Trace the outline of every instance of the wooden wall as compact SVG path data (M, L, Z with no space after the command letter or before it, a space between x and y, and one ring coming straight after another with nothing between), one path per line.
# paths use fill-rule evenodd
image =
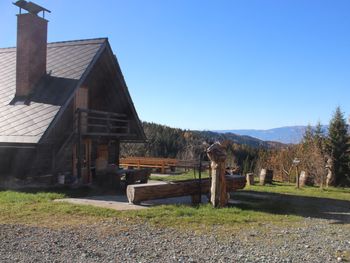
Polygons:
M30 171L31 165L36 155L36 150L28 148L0 148L0 173L1 177L12 176L19 178L24 179Z

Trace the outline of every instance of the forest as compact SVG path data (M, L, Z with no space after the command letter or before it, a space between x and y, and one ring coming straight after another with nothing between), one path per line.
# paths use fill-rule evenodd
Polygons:
M322 185L325 183L327 170L325 166L330 165L333 175L332 185L350 185L350 146L349 127L343 113L339 107L337 107L330 122L328 131L324 130L320 122L314 127L309 125L301 142L297 144L284 144L276 142L268 142L247 136L241 136L230 133L223 134L209 131L197 131L177 129L166 126L153 123L143 122L144 130L147 138L147 142L142 144L131 144L129 143L121 145L121 156L143 156L152 157L175 158L182 160L198 160L200 155L208 146L214 142L220 142L225 148L227 152L227 166L241 174L252 172L258 175L262 168L274 170L274 179L285 182L295 182L297 173L304 171L308 176L308 184ZM295 164L296 159L298 160L297 168Z

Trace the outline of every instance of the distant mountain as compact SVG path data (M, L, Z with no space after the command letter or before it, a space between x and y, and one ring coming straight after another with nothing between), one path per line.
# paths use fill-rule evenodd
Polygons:
M229 131L224 132L220 131L193 131L191 132L196 133L203 139L201 140L210 141L223 141L228 140L240 145L247 145L254 148L279 148L285 146L283 143L278 142L274 141L262 140L258 138L252 136L246 135L240 135L236 133L233 133Z
M280 142L285 144L294 143L299 143L304 135L307 126L286 126L288 127L283 127L265 130L255 130L251 129L243 130L219 130L214 132L225 133L233 133L239 135L244 135L253 137L265 141L271 141ZM328 126L323 126L324 131L328 130Z

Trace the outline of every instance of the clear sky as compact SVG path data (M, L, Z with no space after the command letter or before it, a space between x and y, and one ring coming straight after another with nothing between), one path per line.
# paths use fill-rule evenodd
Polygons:
M254 128L265 129L283 126L315 124L318 120L327 125L335 108L339 105L348 117L350 109L350 1L332 0L254 0L120 0L31 0L53 11L47 17L49 21L49 41L57 41L101 37L108 37L118 59L140 118L145 121L154 122L180 128L207 130ZM17 8L11 4L15 0L0 0L0 47L16 46L16 18Z

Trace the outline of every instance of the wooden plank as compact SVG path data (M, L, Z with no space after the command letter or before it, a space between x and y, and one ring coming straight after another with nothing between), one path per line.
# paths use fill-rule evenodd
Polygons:
M158 165L152 165L140 164L140 165L133 163L135 164L126 164L122 163L124 164L120 164L120 166L125 167L136 167L140 168L144 167L155 168L161 168L164 166ZM166 169L168 169L171 167L169 166L165 166Z
M160 166L164 165L162 163L154 162L147 162L131 161L128 162L122 161L123 164L131 164L136 165L140 164L145 165L156 165Z
M88 179L89 177L88 182L91 183L92 183L92 174L91 170L92 164L92 141L93 140L89 139L87 141L87 165Z
M127 115L122 113L109 112L96 110L88 109L81 109L82 112L92 113L104 115L109 114L112 116L123 117L127 117Z
M140 161L142 163L150 163L163 164L163 162L166 164L172 164L174 165L178 163L177 159L163 158L159 158L137 157L130 157L126 158L122 158L121 161L122 162L136 162Z
M112 122L119 122L128 123L129 121L130 120L121 119L113 118L109 118L109 119L105 117L96 117L89 115L88 117L89 121L90 119L93 120L100 120L104 121L108 120Z
M171 167L192 168L196 168L200 167L198 161L186 161L169 158L164 158L144 157L126 157L128 158L123 158L120 160L120 164L124 166L148 167L158 168L162 168L162 174L163 172L164 174L166 168L167 169ZM208 168L209 166L209 162L205 162L201 164L203 168ZM165 169L163 169L163 165L164 167Z
M89 88L81 86L83 87L79 87L75 95L74 100L75 110L77 110L79 109L80 126L81 132L85 132L87 128L86 129L87 121L87 114L86 114L84 109L87 109L88 107L88 89Z
M161 164L147 163L130 162L121 162L121 165L128 166L137 166L141 165L142 166L147 166L162 167L162 165ZM167 167L169 167L168 164Z
M81 114L79 111L78 116L78 134L77 151L77 175L78 179L80 179L82 174L81 175L82 163L82 151L81 146L82 140L81 123Z
M127 195L129 202L136 204L142 201L167 198L184 196L193 195L199 195L198 180L186 180L184 181L171 182L165 183L147 184L129 185L127 188ZM242 189L246 186L246 178L243 176L237 176L226 176L226 188L227 192L231 192L235 190ZM206 194L210 192L211 183L210 179L201 179L201 193Z
M112 125L111 124L110 129L128 129L128 127L126 126L118 126Z
M134 134L118 133L103 133L99 132L101 133L95 132L84 132L86 133L82 133L82 135L87 136L95 136L114 137L118 138L125 137L135 137L138 135Z
M89 129L90 127L93 128L93 127L98 128L106 128L108 127L104 124L89 124L87 125ZM127 129L127 127L125 126L110 126L111 129Z
M74 106L75 104L75 109L81 109L82 112L87 112L88 104L88 88L86 87L79 87L75 95Z
M174 158L167 158L151 157L127 157L122 159L129 160L156 160L163 161L163 160L167 161L171 161L178 162L178 160Z

